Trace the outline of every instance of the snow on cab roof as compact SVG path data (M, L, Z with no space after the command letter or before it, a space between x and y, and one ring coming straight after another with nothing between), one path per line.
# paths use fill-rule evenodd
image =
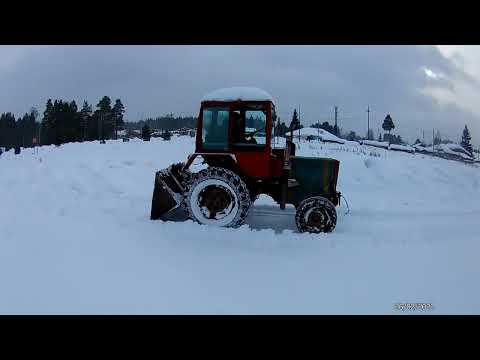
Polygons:
M218 89L205 95L201 101L235 101L239 100L244 101L270 101L274 102L272 96L265 91L261 89L254 87L232 87L226 88Z

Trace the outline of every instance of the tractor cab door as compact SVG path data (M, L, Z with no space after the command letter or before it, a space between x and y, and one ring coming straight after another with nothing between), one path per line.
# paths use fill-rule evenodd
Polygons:
M268 104L264 103L242 103L237 106L232 107L230 116L231 122L231 137L232 149L237 159L238 164L243 172L248 176L252 178L268 178L270 175L270 141L271 129L269 129L270 123L270 112Z

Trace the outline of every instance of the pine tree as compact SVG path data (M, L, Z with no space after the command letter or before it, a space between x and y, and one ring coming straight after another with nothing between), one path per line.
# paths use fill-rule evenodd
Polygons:
M382 125L382 127L384 130L389 132L390 135L391 129L392 131L395 127L394 123L390 115L391 114L387 114Z
M25 125L28 119L28 114L25 113L23 116L18 118L16 123L15 126L16 138L16 142L17 146L24 147L25 147L25 138L24 134L25 134L26 127Z
M97 105L97 108L101 111L107 112L111 112L111 100L108 96L104 96L99 102Z
M45 110L43 114L43 117L41 125L41 137L40 142L43 144L53 144L54 137L55 137L54 133L53 112L53 107L52 100L48 98Z
M23 117L18 121L17 126L21 140L20 144L23 147L31 147L33 144L33 138L35 135L35 121L33 115L26 112Z
M379 133L378 140L380 142L382 142L382 138L381 133Z
M6 124L5 115L3 112L0 116L0 148L5 147L6 147L7 135L6 128Z
M332 134L335 134L335 126L330 125L328 121L326 121L319 125L319 129L320 128Z
M99 122L98 133L99 138L103 139L110 138L113 133L114 127L112 116L111 100L108 96L104 96L97 105L98 110L95 111L96 118Z
M0 147L5 147L7 151L11 148L17 146L17 137L15 117L12 113L8 112L9 113L3 113L0 117Z
M472 157L473 155L473 148L471 144L471 138L470 133L466 124L462 135L461 144L460 144Z
M294 111L292 119L289 130L296 130L300 128L300 122L298 118L297 110L295 108Z
M150 128L146 123L142 128L142 139L145 141L150 141L151 136L151 132Z
M171 134L169 130L166 130L162 132L161 137L162 139L167 141L170 140L172 135Z
M60 99L59 101L55 100L54 103L53 117L55 125L54 124L55 129L55 133L54 144L58 146L65 142L66 142L66 121L67 123L66 109L64 101Z
M92 139L93 138L89 136L89 124L91 121L92 113L92 109L91 105L89 105L87 101L84 101L83 106L80 112L81 126L82 131L81 134L81 138L84 142L88 139Z
M355 141L357 137L356 133L354 131L350 131L346 138L347 140L351 141Z
M116 99L114 105L112 109L112 115L114 123L115 140L116 138L117 140L117 130L122 129L123 129L124 123L123 118L123 114L125 111L124 106L121 101L120 99Z
M75 101L73 100L66 106L67 112L66 131L67 135L66 138L66 142L71 142L80 141L82 138L82 129L83 131L81 115L79 111L78 112L78 107Z

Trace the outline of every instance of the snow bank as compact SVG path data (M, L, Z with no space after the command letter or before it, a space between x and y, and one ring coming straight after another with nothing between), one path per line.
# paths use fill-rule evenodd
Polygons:
M451 143L449 144L440 144L433 147L431 146L425 147L419 144L414 145L417 151L429 153L435 153L439 155L445 154L450 155L461 158L467 160L473 160L473 158L462 146L458 144Z
M415 144L411 146L414 148L415 148L415 150L420 152L424 152L426 151L426 147L424 145L420 144Z
M477 166L430 157L415 157L408 154L377 149L377 157L363 147L316 142L302 143L296 150L300 156L334 157L340 161L339 188L349 202L350 214L345 216L345 201L338 209L338 225L332 234L299 234L295 227L295 209L290 206L284 212L265 195L258 199L245 225L238 229L212 228L191 222L177 223L148 220L155 172L176 161L184 161L195 145L194 138L181 137L166 141L154 138L149 143L140 140L81 143L40 147L38 157L31 148L16 156L11 151L0 156L0 237L0 314L275 314L397 314L393 304L400 302L433 303L435 314L480 314L478 219L480 215L480 173Z
M389 145L389 143L387 142L381 142L373 140L362 140L359 142L363 145L365 145L377 147L381 148L388 149Z
M317 140L328 142L333 142L341 144L345 144L345 140L338 137L322 129L307 127L309 128L305 128L294 130L293 133L294 138L298 138L300 135L300 138L305 139L308 137L312 137Z
M393 144L388 143L390 142L381 142L373 140L361 140L361 144L364 145L370 146L387 149L389 150L400 151L411 153L415 152L415 147L403 145Z
M272 96L265 91L261 89L254 87L232 87L226 88L218 89L205 95L201 101L234 101L238 100L247 101L270 101L274 102Z
M415 148L411 146L407 146L395 144L390 144L388 148L390 150L402 151L406 152L413 153L415 152Z
M438 150L453 155L458 155L466 159L472 160L473 159L468 152L468 151L458 144L440 144Z

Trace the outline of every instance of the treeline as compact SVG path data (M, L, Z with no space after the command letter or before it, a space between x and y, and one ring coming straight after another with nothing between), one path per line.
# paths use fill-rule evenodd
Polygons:
M147 118L147 119L134 122L126 122L124 126L125 130L141 130L146 124L150 129L159 130L167 130L172 131L177 130L183 128L189 128L193 129L196 128L197 118L195 117L176 117L172 114L167 114L167 115L154 118Z
M0 114L0 147L4 147L8 149L16 147L30 147L33 145L34 139L39 134L40 125L37 121L38 115L38 111L32 108L31 112L26 114L22 117L16 118L11 112Z
M61 99L48 100L42 117L34 107L22 116L17 118L10 112L0 114L0 147L10 148L17 147L30 147L38 144L45 145L54 144L58 145L69 142L111 139L116 139L119 130L141 130L146 126L152 130L172 131L184 128L196 128L197 118L192 116L188 117L176 116L172 114L133 122L125 122L123 116L125 109L120 99L116 99L113 105L109 96L103 96L97 104L95 109L85 100L80 110L75 101L68 102ZM374 140L374 134L371 128L367 137L358 136L354 131L346 131L326 121L310 125L314 128L320 128L346 140L358 140L367 139ZM274 136L284 136L291 130L303 128L295 108L291 121L284 122L277 116L275 123ZM378 134L377 141L387 141L393 144L405 144L400 135L394 135L390 133L396 126L391 116L387 114L382 125L383 130L389 133ZM461 143L471 154L472 150L471 139L467 126L463 130ZM441 137L437 130L433 141L435 145L452 142ZM257 128L261 126L258 119L250 118L247 121L247 126ZM418 139L414 143L424 143Z
M69 142L86 141L101 139L111 139L116 138L117 130L123 129L124 125L123 114L125 110L120 98L116 100L112 107L111 99L105 95L96 106L95 111L86 100L80 110L75 101L68 102L61 99L48 100L41 120L37 110L33 109L17 120L11 112L0 114L0 147L10 148L15 147L30 147L36 144L47 145L53 144L58 145Z
M79 111L74 100L69 103L62 100L56 100L52 103L51 98L47 102L42 121L41 132L41 144L55 144L57 145L69 142L98 140L113 139L117 138L117 132L124 128L123 113L126 111L120 99L115 100L113 107L111 100L108 96L104 96L96 106L95 112L92 107L86 100Z

